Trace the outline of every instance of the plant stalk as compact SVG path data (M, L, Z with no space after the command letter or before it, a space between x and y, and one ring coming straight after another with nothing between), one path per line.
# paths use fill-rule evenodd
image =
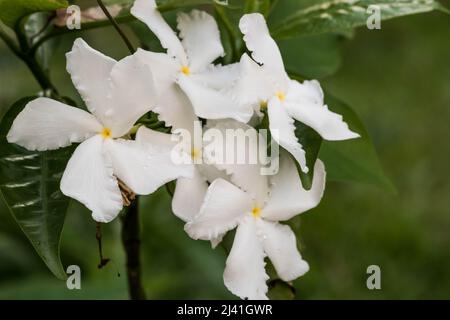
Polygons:
M118 24L109 12L106 7L103 3L102 0L97 0L97 2L102 10L118 33L123 40L132 55L133 54L135 53L135 50L132 44Z
M56 96L58 96L57 90L53 85L45 72L44 72L35 59L34 54L28 53L28 46L26 40L20 32L20 30L15 32L20 41L20 46L16 44L16 42L0 27L0 37L6 44L15 55L25 63L41 87L43 91L50 91Z
M131 203L131 204L122 220L122 241L126 255L126 264L128 285L129 295L131 300L146 300L146 295L142 285L141 272L140 249L140 230L139 221L138 198Z
M58 96L57 90L56 89L51 82L47 75L42 69L39 65L37 61L33 58L27 55L25 55L21 58L23 61L27 66L43 90L46 91L51 90L52 94Z

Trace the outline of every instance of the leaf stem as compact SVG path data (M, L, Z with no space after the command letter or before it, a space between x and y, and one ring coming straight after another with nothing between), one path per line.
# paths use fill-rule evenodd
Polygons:
M22 55L22 54L19 47L15 42L6 32L0 24L0 37L14 54L19 57L23 56Z
M110 25L110 20L106 19L106 20L95 21L83 23L81 26L81 29L70 29L63 27L54 27L53 32L45 33L36 38L31 47L31 52L35 53L40 46L48 40L58 36L62 36L68 34L82 32L88 30L111 26ZM125 14L113 19L117 24L121 24L136 21L136 18L130 14ZM172 5L163 4L158 6L158 10L162 13L175 9Z
M42 69L36 61L28 56L25 56L23 60L28 67L32 73L36 80L44 91L51 91L53 95L59 96L58 95L58 93L56 89L53 85L50 80Z
M97 222L96 225L96 232L95 236L98 244L99 258L100 259L99 261L98 268L101 269L107 265L110 260L109 258L104 258L103 253L102 238L101 223Z
M118 24L109 12L105 5L103 4L102 0L97 0L97 2L102 10L118 33L128 48L131 54L135 54L135 50L132 44Z
M49 33L45 33L36 39L31 48L31 52L36 52L39 47L45 42L55 37L64 35L66 34L82 32L88 30L110 26L110 20L102 20L100 21L88 22L81 25L81 29L69 29L62 27L54 27L53 31ZM115 22L119 24L133 21L136 19L130 15L124 15L126 16L116 17Z
M132 202L122 220L122 241L126 254L126 261L128 285L129 295L132 300L145 300L146 298L145 292L142 285L141 276L140 247L140 232L139 221L138 198Z
M42 69L34 57L34 54L30 52L26 39L20 30L16 30L16 35L19 40L19 45L5 32L0 25L0 37L6 44L15 55L25 63L41 87L45 91L50 91L58 97L58 94L56 89L51 82L47 75Z

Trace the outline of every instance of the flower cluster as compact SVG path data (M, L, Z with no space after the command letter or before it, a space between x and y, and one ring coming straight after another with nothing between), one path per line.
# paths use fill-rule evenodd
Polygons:
M60 187L64 194L79 201L92 211L93 218L99 222L110 222L119 214L125 202L124 188L138 195L147 195L168 182L177 180L172 203L173 213L185 222L185 231L194 239L208 240L215 247L228 231L236 229L233 245L226 262L223 282L232 293L242 298L266 299L268 290L264 259L268 256L281 280L291 281L307 272L309 267L298 252L295 235L289 226L281 223L318 205L322 197L325 185L325 167L319 159L315 164L311 190L302 188L297 164L305 174L308 170L304 151L295 134L294 120L307 124L327 140L344 140L358 137L337 114L324 105L324 96L318 81L299 82L288 78L278 46L271 37L263 15L247 14L241 18L239 26L251 56L244 54L238 63L218 66L213 62L224 54L216 21L208 13L196 10L178 15L178 34L172 30L158 10L154 0L136 0L131 10L132 14L147 25L158 38L168 53L158 53L140 50L118 62L93 49L81 39L77 39L67 57L67 69L89 112L46 98L39 98L27 104L15 120L7 137L8 141L32 150L51 150L79 143L64 172ZM204 130L213 129L220 131L231 129L255 130L264 115L268 117L271 136L281 148L278 173L270 176L261 174L261 163L242 164L213 162L197 163L196 159L204 156L204 150L193 143L183 143L180 150L193 161L186 164L173 163L173 153L180 129L194 134L196 124L201 118ZM139 120L151 111L173 132L166 133L148 128Z

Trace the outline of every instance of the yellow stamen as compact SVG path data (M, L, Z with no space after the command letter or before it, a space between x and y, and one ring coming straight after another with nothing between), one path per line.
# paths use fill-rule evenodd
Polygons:
M261 215L261 208L257 207L255 207L251 210L253 211L251 212L253 217L255 218L259 218Z
M188 66L184 66L181 68L181 72L185 75L187 76L190 75L190 68Z
M284 92L280 91L279 90L276 94L277 98L281 101L284 101L286 98L286 96Z
M111 138L112 134L111 129L110 129L106 127L105 126L101 132L101 137L102 135L103 139L106 139Z
M198 160L201 156L201 150L197 148L192 148L191 152L191 156L193 160Z

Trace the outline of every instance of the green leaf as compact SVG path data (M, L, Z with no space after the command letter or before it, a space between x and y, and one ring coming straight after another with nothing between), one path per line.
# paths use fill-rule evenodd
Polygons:
M300 122L295 121L296 128L295 133L306 154L307 165L310 170L307 174L303 173L297 162L297 168L304 188L310 189L312 183L314 163L318 157L325 163L327 174L327 180L336 181L347 181L363 183L373 185L393 193L397 192L392 182L385 175L372 142L364 125L355 112L347 105L335 98L327 94L325 100L330 110L343 116L344 120L349 126L351 130L360 134L360 138L343 141L325 141L311 128Z
M219 1L209 0L165 0L167 1L162 1L158 2L158 8L161 12L173 10L178 9L184 7L192 6L209 4L213 4Z
M270 8L270 0L245 0L244 12L246 13L259 12L265 15L269 12Z
M140 42L140 47L146 50L157 52L164 52L165 50L161 45L159 40L150 30L145 24L140 21L132 21L129 25Z
M41 12L32 15L26 20L26 24L24 27L24 32L27 38L30 39L36 36L48 27L51 23L52 18L51 13L47 12ZM47 41L40 45L36 53L36 59L43 70L48 73L50 69L56 49L57 49L61 41L61 37L55 37Z
M25 16L31 14L35 12L47 11L51 11L62 8L66 8L68 5L68 1L64 0L0 0L0 18L4 23L10 27L14 28L19 20Z
M341 57L340 46L342 42L342 37L337 35L329 34L320 35L286 39L278 41L279 48L282 53L286 69L291 73L295 73L307 78L311 78L320 79L333 74L338 70L341 64Z
M386 176L379 161L373 144L362 122L354 111L347 105L327 94L326 99L327 104L332 111L342 115L352 131L358 132L361 136L360 138L343 141L323 141L319 154L319 157L325 164L328 180L343 181L351 181L369 184L379 187L393 193L397 191L392 183Z
M71 153L71 147L54 151L40 152L31 152L17 145L8 143L6 137L13 121L17 115L29 101L35 97L21 99L13 105L4 117L0 125L0 187L1 193L11 213L37 252L54 275L61 279L67 278L60 260L59 247L61 234L69 201L60 191L59 186L61 177Z
M382 20L386 20L397 17L437 10L447 11L441 4L433 0L330 0L317 3L300 9L291 14L285 19L277 24L272 29L272 33L275 38L287 38L315 34L335 32L338 30L344 30L360 26L366 25L368 19L374 12L367 9L371 6L378 6Z
M274 279L276 280L271 280L269 283L269 287L268 296L270 300L294 300L295 298L295 288L291 285L279 279Z
M312 129L299 121L295 121L295 134L299 142L303 147L305 151L306 160L306 164L310 171L306 174L302 171L297 161L295 161L301 180L303 187L308 190L312 187L312 181L314 174L314 165L318 156L322 141L322 139L320 135Z

